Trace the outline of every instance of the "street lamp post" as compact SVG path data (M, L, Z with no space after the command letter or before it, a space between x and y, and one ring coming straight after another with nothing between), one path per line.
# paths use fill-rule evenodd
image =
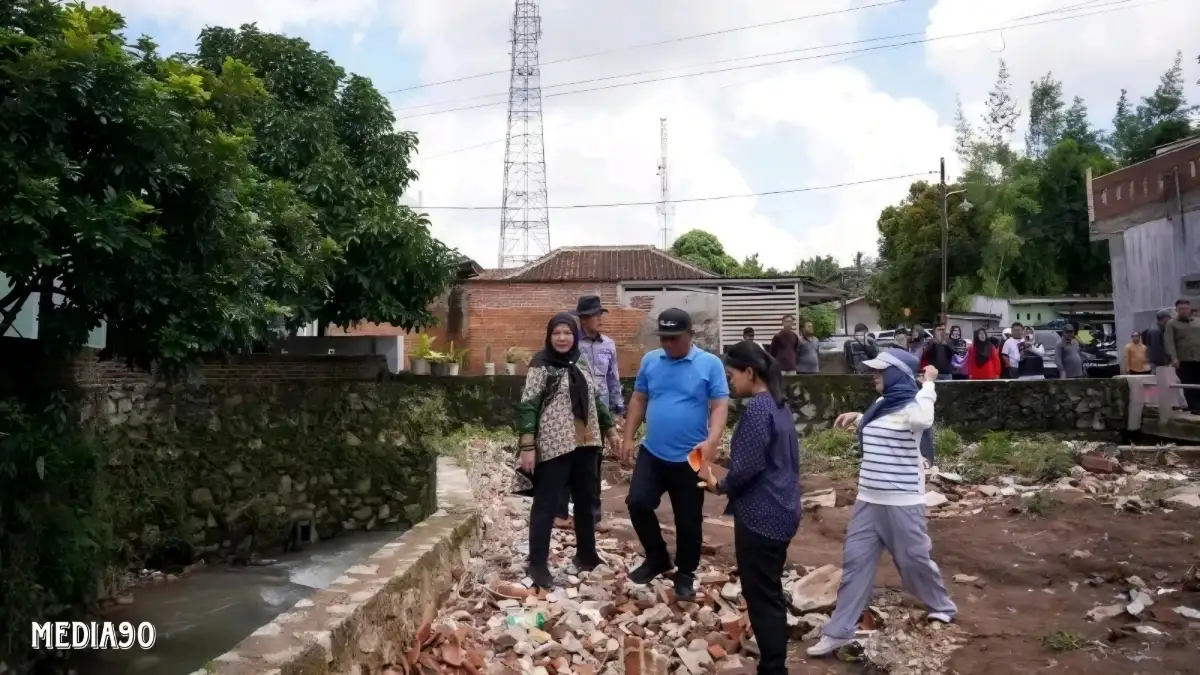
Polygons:
M941 263L941 324L946 325L948 317L948 200L950 195L966 193L966 189L947 192L945 160L942 157L940 164L942 198L941 203L942 228ZM970 204L964 201L962 207L964 211L970 208Z

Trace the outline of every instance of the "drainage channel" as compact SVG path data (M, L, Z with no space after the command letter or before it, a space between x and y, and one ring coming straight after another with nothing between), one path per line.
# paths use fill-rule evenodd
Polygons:
M135 589L133 604L113 608L104 618L108 621L149 622L157 629L157 642L151 650L83 652L73 664L75 671L85 675L187 675L201 669L214 658L226 652L261 626L292 607L297 601L327 587L353 565L360 564L385 544L395 540L403 532L390 530L353 533L318 543L299 551L282 555L271 564L245 567L213 567L185 577L174 583Z

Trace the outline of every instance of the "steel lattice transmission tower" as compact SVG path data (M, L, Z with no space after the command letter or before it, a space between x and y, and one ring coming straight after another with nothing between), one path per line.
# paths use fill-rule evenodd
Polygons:
M664 251L668 250L673 242L673 205L670 201L670 194L668 168L668 141L667 118L660 118L660 145L661 153L657 173L660 179L660 199L656 208L660 223L661 245Z
M544 147L542 105L538 43L541 36L541 19L537 0L516 0L512 26L511 70L503 186L499 266L526 264L550 251L547 180Z

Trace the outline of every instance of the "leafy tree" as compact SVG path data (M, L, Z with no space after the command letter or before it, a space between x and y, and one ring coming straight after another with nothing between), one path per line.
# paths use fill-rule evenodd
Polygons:
M831 256L814 256L800 262L795 269L795 274L807 277L818 283L827 284L837 284L841 277L841 265Z
M836 316L835 309L827 305L816 305L803 308L798 312L797 318L800 326L809 321L813 322L814 335L819 339L825 339L837 333Z
M966 117L960 97L956 95L956 104L954 120L955 124L955 152L963 167L971 165L977 143L974 129Z
M347 74L324 53L315 51L305 40L262 32L252 24L237 29L207 28L201 32L193 62L220 74L232 58L250 65L272 97L269 105L257 109L251 118L259 143L253 161L264 174L293 185L314 214L327 246L339 252L326 289L305 295L292 326L316 319L322 328L328 324L348 326L360 321L387 323L408 329L431 325L436 319L427 309L430 301L440 295L453 279L458 256L430 234L428 218L399 203L400 196L417 175L408 162L418 142L414 133L394 131L395 119L384 96L365 78Z
M108 321L113 353L140 365L179 366L200 353L239 348L272 336L274 328L298 312L291 300L320 290L323 270L331 258L308 209L289 185L264 176L251 162L255 139L244 123L244 114L269 104L261 82L241 62L226 60L218 73L193 64L159 58L148 38L129 46L122 35L123 19L109 9L27 0L0 12L0 163L0 270L11 282L0 300L0 333L7 329L35 292L39 294L39 339L48 349L61 353L77 350L101 321Z
M1031 93L1029 103L1029 127L1025 136L1026 154L1032 157L1040 157L1062 137L1065 123L1065 116L1061 82L1053 78L1052 73L1048 73L1039 80L1031 82Z
M731 276L738 268L738 263L734 258L726 253L724 247L716 236L706 231L700 230L691 230L676 238L670 249L671 254L692 264L722 276Z
M880 307L881 319L885 325L899 323L905 319L903 309L909 308L913 319L929 320L940 314L942 224L941 219L941 186L920 181L912 184L907 197L899 205L886 207L879 218L879 259L874 273L870 279L868 296ZM976 277L981 264L983 230L978 209L951 208L948 212L948 280L952 286L958 277ZM950 186L952 192L963 186Z
M1074 140L1079 146L1090 152L1098 153L1102 152L1101 141L1102 134L1092 127L1088 117L1089 113L1084 101L1081 97L1075 95L1071 106L1065 111L1063 119L1062 138Z
M783 276L783 273L773 267L764 267L759 260L759 255L756 253L745 258L735 269L731 271L731 276L747 278L766 278Z
M1123 88L1120 93L1112 123L1113 129L1108 138L1112 153L1122 164L1131 163L1131 158L1138 155L1144 132L1140 120L1134 112L1128 100L1128 91Z
M1187 137L1194 132L1190 119L1198 107L1187 104L1182 67L1182 54L1178 52L1173 64L1160 78L1160 82L1151 96L1143 97L1135 109L1131 107L1126 90L1122 90L1113 121L1113 132L1109 139L1113 154L1121 165L1129 165L1154 156L1156 148Z

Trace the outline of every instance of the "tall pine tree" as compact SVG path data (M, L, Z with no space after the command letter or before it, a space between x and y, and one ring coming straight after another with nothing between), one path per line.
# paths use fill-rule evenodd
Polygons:
M1010 75L1005 61L1000 58L997 80L989 95L983 117L985 132L988 141L997 146L1005 143L1008 136L1013 133L1021 113L1016 101L1011 94Z

